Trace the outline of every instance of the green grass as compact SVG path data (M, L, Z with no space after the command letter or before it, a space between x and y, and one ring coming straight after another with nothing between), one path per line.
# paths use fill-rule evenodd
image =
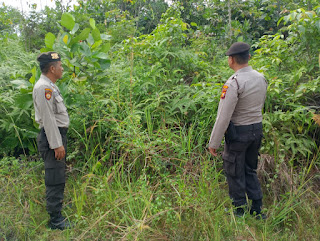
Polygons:
M173 172L168 171L156 172L149 168L142 168L140 176L128 168L125 159L118 159L111 168L102 168L98 174L80 172L75 169L68 172L69 177L66 185L64 215L76 224L73 229L61 231L52 231L46 227L48 216L45 209L45 192L43 166L42 162L22 159L7 158L1 159L0 180L1 191L0 202L0 240L320 240L319 207L319 194L312 179L299 183L295 183L287 190L265 191L265 211L269 218L265 221L257 221L248 214L241 218L236 218L231 212L226 212L225 208L231 208L231 202L228 197L227 185L224 176L221 171L221 159L211 160L208 155L203 156L199 155L196 161L187 161L185 166ZM273 185L281 179L273 178ZM262 185L265 190L267 184L263 181ZM258 173L267 175L267 171L263 172ZM294 174L299 178L298 173Z

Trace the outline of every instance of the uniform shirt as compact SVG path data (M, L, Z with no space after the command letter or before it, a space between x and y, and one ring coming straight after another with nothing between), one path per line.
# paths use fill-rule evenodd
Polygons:
M232 75L224 85L219 104L216 121L212 131L209 143L209 147L216 149L219 147L225 132L227 130L230 120L237 126L254 124L257 123L262 122L262 110L265 100L267 88L267 84L266 80L262 74L252 69L253 67L249 66L238 70L234 75Z
M49 144L50 148L53 149L63 146L61 135L58 127L69 127L69 117L60 92L58 88L49 78L42 74L40 78L36 83L33 90L33 100L35 111L35 120L40 126L40 128L44 128Z

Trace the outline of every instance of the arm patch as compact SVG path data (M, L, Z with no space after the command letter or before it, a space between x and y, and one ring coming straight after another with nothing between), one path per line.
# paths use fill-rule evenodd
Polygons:
M225 98L227 90L229 87L226 85L224 85L222 91L220 98L223 99Z
M52 96L52 90L48 88L46 88L45 91L45 98L48 100L50 100Z

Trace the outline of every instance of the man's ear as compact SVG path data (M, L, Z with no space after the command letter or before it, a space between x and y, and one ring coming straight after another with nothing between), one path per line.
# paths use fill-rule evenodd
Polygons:
M235 60L233 56L230 56L231 64L234 64L235 62Z
M50 68L49 69L51 73L54 73L55 69L55 66L54 65L50 65Z

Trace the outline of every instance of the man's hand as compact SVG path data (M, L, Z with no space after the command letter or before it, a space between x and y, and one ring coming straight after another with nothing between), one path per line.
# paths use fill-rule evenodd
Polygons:
M55 149L54 150L55 154L55 158L58 160L62 160L65 156L66 153L65 152L64 146L61 146Z
M216 149L209 147L209 150L212 155L216 157L218 154L216 151Z

